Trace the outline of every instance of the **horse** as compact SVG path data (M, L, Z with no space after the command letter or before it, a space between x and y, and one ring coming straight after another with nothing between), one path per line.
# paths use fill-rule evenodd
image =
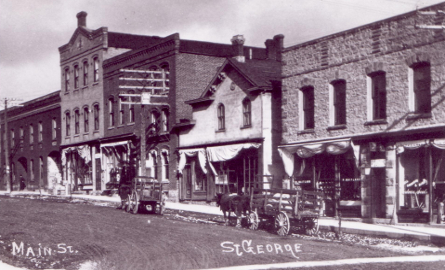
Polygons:
M225 225L228 225L231 212L234 212L237 217L237 223L236 227L241 227L241 219L244 213L245 217L249 211L250 213L250 197L247 195L241 195L224 193L217 193L215 198L217 206L219 206L221 211L223 212L224 217ZM226 212L229 214L226 216Z

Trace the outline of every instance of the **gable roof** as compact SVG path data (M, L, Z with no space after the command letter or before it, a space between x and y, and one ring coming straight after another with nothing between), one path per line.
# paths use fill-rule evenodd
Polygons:
M235 69L238 73L250 83L252 87L248 89L249 91L260 90L272 90L274 81L281 81L281 62L273 60L253 60L249 59L244 62L240 62L232 58L228 58L219 69L204 91L199 98L186 101L185 103L190 105L209 101L214 101L212 97L214 92L213 85L217 84L221 80L220 76L221 72L231 68Z

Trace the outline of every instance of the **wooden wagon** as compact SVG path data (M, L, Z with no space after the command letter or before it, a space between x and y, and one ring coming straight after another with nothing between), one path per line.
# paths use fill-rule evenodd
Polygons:
M318 233L319 228L319 224L318 220L321 213L323 192L285 189L268 189L252 188L250 194L250 205L251 211L248 217L248 222L250 229L256 230L259 226L260 222L267 220L274 223L274 227L278 235L283 236L288 234L292 227L298 227L303 229L305 233L310 235Z
M163 189L164 183L159 182L152 177L138 176L132 179L131 183L121 186L120 191L121 198L123 202L123 209L134 214L138 213L139 209L144 209L148 211L148 212L162 214L165 208L166 195Z

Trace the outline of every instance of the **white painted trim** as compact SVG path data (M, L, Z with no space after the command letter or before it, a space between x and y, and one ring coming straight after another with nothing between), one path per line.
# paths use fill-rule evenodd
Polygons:
M334 98L334 87L330 82L329 87L329 126L334 126L335 124L335 115Z
M366 80L367 92L367 121L372 121L373 119L373 109L372 90L372 77L368 76L367 76Z
M303 96L303 92L300 88L298 91L298 119L299 129L300 131L304 130L304 117L303 102L304 94Z

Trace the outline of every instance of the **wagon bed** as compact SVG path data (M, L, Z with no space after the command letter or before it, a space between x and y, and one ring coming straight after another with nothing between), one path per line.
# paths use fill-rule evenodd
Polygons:
M313 191L283 189L268 189L252 188L250 194L250 207L251 211L248 219L249 227L254 230L258 228L260 222L264 220L273 220L276 230L279 235L287 235L292 226L302 227L307 234L317 234L319 229L318 220L320 215L323 196L323 192Z

